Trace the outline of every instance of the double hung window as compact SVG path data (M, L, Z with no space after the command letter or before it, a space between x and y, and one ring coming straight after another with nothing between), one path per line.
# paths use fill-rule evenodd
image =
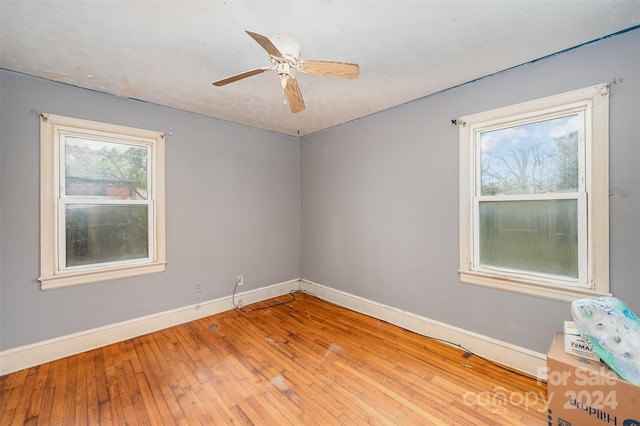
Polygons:
M586 294L606 294L608 290L608 85L602 85L460 118L460 272L462 281L514 291L567 300Z
M59 116L43 114L41 121L41 287L46 289L163 271L165 266L164 231L164 139L163 133Z

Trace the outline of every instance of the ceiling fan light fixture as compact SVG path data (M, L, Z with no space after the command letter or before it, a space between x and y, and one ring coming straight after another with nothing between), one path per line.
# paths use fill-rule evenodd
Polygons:
M281 84L282 90L284 91L286 87L289 76L288 76L284 74L279 74L279 76Z
M284 91L287 84L288 79L292 77L291 76L290 65L286 62L282 62L277 64L277 73L281 83L282 89Z

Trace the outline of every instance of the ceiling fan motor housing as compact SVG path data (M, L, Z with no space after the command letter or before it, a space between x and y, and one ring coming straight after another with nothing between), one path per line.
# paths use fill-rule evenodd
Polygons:
M288 37L279 35L277 36L268 37L271 41L277 48L279 50L290 65L295 67L299 61L300 55L300 45L294 40Z

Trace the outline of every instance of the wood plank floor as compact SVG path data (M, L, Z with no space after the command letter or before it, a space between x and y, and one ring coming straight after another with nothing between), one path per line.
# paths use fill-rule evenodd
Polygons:
M195 425L199 424L284 425L388 425L489 425L546 425L546 386L533 379L506 370L456 348L298 292L249 306L250 312L230 311L0 377L0 425Z

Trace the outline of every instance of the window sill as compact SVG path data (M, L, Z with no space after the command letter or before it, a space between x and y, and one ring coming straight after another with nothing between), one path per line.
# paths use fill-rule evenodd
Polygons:
M112 280L149 274L163 272L165 271L166 262L154 262L140 265L131 265L115 268L104 269L100 270L96 269L89 271L85 271L60 272L50 276L43 276L37 279L41 282L41 290L47 290L102 281Z
M611 296L611 293L585 288L554 285L547 283L521 279L510 277L499 277L489 274L475 271L459 270L460 278L463 283L482 286L496 289L506 291L529 295L547 299L571 302L576 299L580 298L600 296Z

